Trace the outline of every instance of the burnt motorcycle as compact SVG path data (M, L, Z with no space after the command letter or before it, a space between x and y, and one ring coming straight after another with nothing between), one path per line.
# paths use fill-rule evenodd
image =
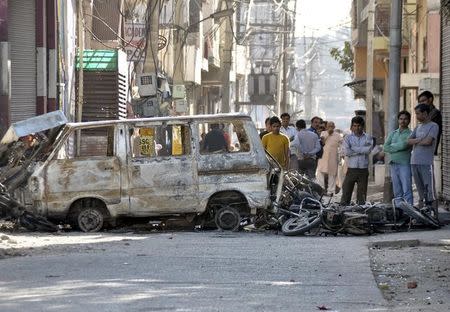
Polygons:
M259 229L273 229L277 230L282 229L282 225L287 219L299 217L297 208L304 198L311 198L320 201L325 192L321 186L313 181L293 170L284 171L272 157L268 155L269 162L273 171L270 176L271 198L271 204L269 208L260 210L254 220L254 226Z
M418 209L408 204L405 200L398 198L394 199L391 205L381 204L372 204L345 206L341 206L335 203L323 205L321 201L308 197L303 199L299 206L290 208L298 210L297 215L290 218L283 223L282 228L283 235L291 236L304 234L320 227L322 232L336 234L367 235L376 232L381 232L389 228L397 230L408 229L412 226L420 224L434 229L439 228L439 222L435 219L425 210Z

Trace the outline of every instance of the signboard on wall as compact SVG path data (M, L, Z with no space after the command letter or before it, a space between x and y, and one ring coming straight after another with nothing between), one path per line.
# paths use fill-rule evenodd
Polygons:
M145 44L145 38L146 32L145 27L145 23L125 22L124 28L125 49L127 56L127 61L138 61L143 62L145 58L145 50L144 52Z

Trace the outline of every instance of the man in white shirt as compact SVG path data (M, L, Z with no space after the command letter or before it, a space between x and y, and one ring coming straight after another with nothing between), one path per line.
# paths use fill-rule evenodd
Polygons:
M353 191L355 184L357 184L357 204L365 204L367 197L367 192L369 172L368 166L370 153L373 148L373 141L372 137L364 132L365 120L360 116L354 116L351 121L351 127L352 133L346 136L343 141L343 146L344 154L347 158L348 169L344 180L342 190L341 205L345 206L350 204Z
M290 156L289 169L297 170L298 168L298 160L296 154L296 149L292 144L292 143L296 136L297 132L297 131L294 127L289 125L290 123L290 116L288 113L284 113L280 115L281 119L281 125L280 132L288 137L290 142Z

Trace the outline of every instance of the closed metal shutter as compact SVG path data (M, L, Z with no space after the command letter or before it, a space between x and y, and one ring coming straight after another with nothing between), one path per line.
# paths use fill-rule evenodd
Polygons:
M120 22L120 18L121 0L93 0L93 13L94 17L92 21L92 30L97 39L104 41L115 40L119 39L118 38L118 34L120 33L119 26Z
M85 71L83 78L84 82L83 87L84 94L82 116L83 121L110 120L126 118L127 114L126 109L126 102L127 82L125 76L117 72L89 72Z
M446 1L442 1L441 6L442 10L441 27L441 81L441 85L440 89L441 97L441 110L443 117L443 131L441 139L442 141L442 181L443 195L445 199L450 200L450 4L448 0Z
M22 0L18 1L8 1L8 33L10 45L11 71L11 121L12 123L32 117L36 116L36 55L35 32L35 0Z

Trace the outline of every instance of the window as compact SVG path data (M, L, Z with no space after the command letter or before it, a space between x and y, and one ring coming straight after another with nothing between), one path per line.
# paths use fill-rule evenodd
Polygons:
M161 125L157 126L152 126L144 127L142 126L130 128L130 139L131 153L133 158L165 156L178 156L190 154L190 134L189 127L185 125Z
M57 155L57 159L66 159L101 156L114 156L114 126L108 126L106 127L100 127L77 130L73 131L67 139L63 146L60 149Z
M223 123L217 122L219 123L205 123L199 124L199 131L201 135L200 148L200 154L219 153L226 153L249 152L250 148L249 140L242 122L233 122Z

